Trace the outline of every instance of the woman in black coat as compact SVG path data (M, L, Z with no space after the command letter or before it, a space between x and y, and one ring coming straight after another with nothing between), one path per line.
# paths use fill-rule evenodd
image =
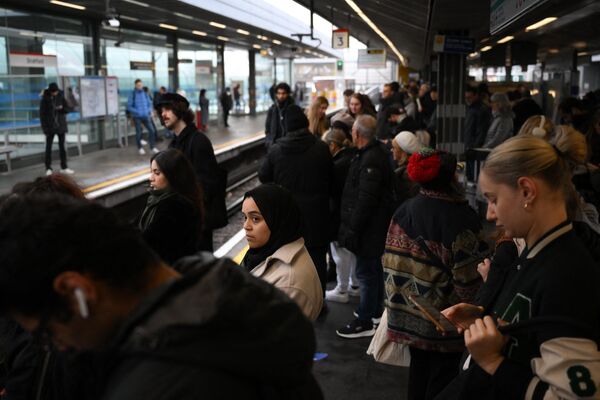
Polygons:
M197 180L192 166L183 153L175 149L171 149L155 154L151 160L150 185L151 189L147 204L139 219L139 226L145 240L158 254L166 263L172 263L185 256L193 254L199 250L203 221L202 190Z

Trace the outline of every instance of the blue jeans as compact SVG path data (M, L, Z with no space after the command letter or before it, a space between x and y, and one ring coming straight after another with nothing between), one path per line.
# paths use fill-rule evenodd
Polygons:
M356 255L356 273L360 286L360 301L358 311L358 320L367 325L371 324L371 318L380 318L383 308L383 292L384 288L383 275L383 269L381 261L381 257L371 258L363 257Z
M156 136L156 132L153 124L149 116L145 117L133 117L136 131L136 142L138 149L142 148L141 140L142 138L142 124L145 126L149 133L149 144L151 149L155 147Z

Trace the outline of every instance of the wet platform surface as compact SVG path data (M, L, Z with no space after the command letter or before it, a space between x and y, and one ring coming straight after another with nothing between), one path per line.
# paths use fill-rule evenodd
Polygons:
M149 161L152 154L145 145L146 155L139 155L134 138L130 137L128 147L107 149L69 158L68 162L69 168L76 172L72 176L84 191L88 192L103 186L109 185L114 181L123 179L124 177L142 174L149 170ZM210 126L207 135L212 142L215 151L233 145L237 142L260 134L264 129L265 114L260 114L256 116L230 116L229 121L230 127ZM10 173L0 174L0 195L9 192L15 183L27 181L32 181L37 177L45 175L45 169L43 164L36 165L14 170ZM167 148L170 139L166 139L156 144L160 150ZM59 159L53 157L53 167L56 172L59 168ZM143 137L147 138L146 130Z

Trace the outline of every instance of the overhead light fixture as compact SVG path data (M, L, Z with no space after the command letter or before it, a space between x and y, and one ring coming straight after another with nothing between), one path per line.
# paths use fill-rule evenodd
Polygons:
M396 55L404 67L407 64L406 59L386 35L369 19L353 0L345 0L348 5L360 16L362 20L368 24L386 43L392 50Z
M192 33L199 36L207 36L207 33L202 31L194 30L193 29Z
M281 45L282 43L282 42L276 39L275 38L272 42L277 45Z
M159 26L166 29L173 30L178 30L178 27L175 27L177 26L161 23L160 22Z
M580 56L588 56L590 53L586 51L587 52L578 52L577 55Z
M122 0L124 1L131 4L137 5L143 7L150 7L149 4L142 2L134 0Z
M222 41L228 41L230 40L226 37L222 36L217 36L217 40L218 39Z
M57 0L50 0L50 3L62 6L79 10L84 10L87 8L86 7L76 4L66 2Z
M107 20L108 24L113 27L118 27L120 26L120 22L118 18L115 16L109 16Z
M224 29L226 28L226 25L216 22L212 21L211 21L210 20L209 25L219 28Z
M480 43L484 43L488 41L489 39L489 37L487 37L482 39L481 38Z
M547 51L552 54L557 54L559 53L559 49L555 48L552 48Z
M492 46L488 46L490 45L486 46L480 49L481 52L485 52L490 50L491 48L492 50Z
M308 49L306 49L303 51L307 54L310 54L312 52Z
M23 36L36 37L43 37L44 35L42 33L26 31L20 31L19 34Z
M583 49L587 47L587 43L584 41L580 41L573 43L573 47L577 49Z
M475 58L479 56L481 54L478 52L473 52L469 54L468 57L471 58Z
M254 44L252 47L256 49L261 49L261 46L257 44Z
M263 35L261 38L262 40L267 41L269 40L269 38Z
M505 36L505 37L497 41L498 44L502 44L510 41L514 39L514 36Z
M124 20L136 21L140 21L138 20L140 19L136 18L123 15L121 15L120 18Z
M547 17L525 28L526 33L527 32L535 30L539 28L557 20L557 17Z
M174 12L174 16L175 15L182 18L191 19L189 20L194 20L194 18L192 16L176 12Z
M236 32L243 35L249 35L250 33L251 32L241 29L237 29Z

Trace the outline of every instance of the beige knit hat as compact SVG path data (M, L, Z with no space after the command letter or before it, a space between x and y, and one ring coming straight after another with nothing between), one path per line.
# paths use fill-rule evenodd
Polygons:
M409 154L417 153L422 146L420 142L416 136L412 132L408 131L402 131L396 135L394 139L399 146L404 151Z

